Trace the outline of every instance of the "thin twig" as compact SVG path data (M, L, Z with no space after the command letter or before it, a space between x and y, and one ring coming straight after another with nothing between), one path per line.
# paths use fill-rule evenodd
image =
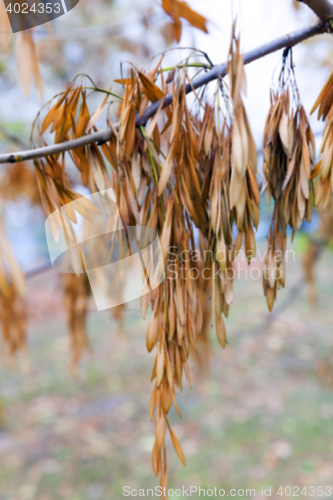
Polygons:
M7 154L0 155L0 163L15 163L30 159L41 158L88 145L94 143L100 144L109 140L113 135L113 131L110 127L100 131L72 140L57 144L36 149ZM244 54L244 64L248 64L281 49L294 46L299 43L316 35L327 32L328 28L324 22L315 25L286 35ZM191 85L187 84L185 90L187 95L195 89L199 88L215 80L219 77L225 76L227 72L227 62L213 67L203 75L193 80ZM150 118L156 113L162 100L159 100L147 108L141 117L136 119L136 125L139 126L145 125ZM172 103L172 94L168 94L164 99L163 109ZM119 123L113 126L114 130L119 130Z

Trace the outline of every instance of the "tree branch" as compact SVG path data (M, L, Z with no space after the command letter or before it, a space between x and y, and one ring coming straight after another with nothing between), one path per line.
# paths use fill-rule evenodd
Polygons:
M307 5L321 20L325 22L329 19L333 17L333 4L328 0L298 0L298 1Z
M36 149L7 154L0 155L0 163L14 163L32 159L41 158L63 152L94 143L100 144L109 140L114 135L110 127L102 130L73 140ZM303 41L318 34L327 32L327 28L323 22L316 25L291 33L244 54L244 64L248 64L281 49L294 46ZM191 85L187 83L186 90L187 95L195 89L199 88L220 77L225 77L227 70L227 63L223 63L215 66L204 75L193 80ZM150 118L157 112L161 101L157 101L146 109L144 113L141 117L136 119L136 126L145 125ZM172 94L165 96L163 108L169 105L172 101ZM117 131L120 124L115 124L114 127Z

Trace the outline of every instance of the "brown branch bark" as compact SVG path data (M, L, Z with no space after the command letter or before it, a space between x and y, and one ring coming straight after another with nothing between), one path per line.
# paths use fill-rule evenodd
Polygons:
M0 163L15 163L27 160L36 159L71 150L94 143L98 144L108 140L114 135L110 127L99 131L76 139L53 145L36 149L7 154L0 155ZM248 64L281 49L294 46L301 42L318 34L328 32L325 23L321 22L319 24L288 34L251 51L244 54L244 63ZM195 89L199 88L220 77L225 77L227 70L227 64L223 63L215 66L205 74L193 80L191 85L187 83L186 90L187 95ZM159 107L161 101L159 100L147 108L141 118L137 118L136 122L137 126L145 125L150 118L155 114ZM163 109L172 102L172 95L170 94L164 98ZM120 125L116 124L113 126L117 130Z
M300 2L305 4L324 22L333 17L333 5L330 0L297 0Z

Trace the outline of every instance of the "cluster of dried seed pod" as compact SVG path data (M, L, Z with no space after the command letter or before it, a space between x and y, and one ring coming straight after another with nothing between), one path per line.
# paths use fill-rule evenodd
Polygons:
M286 247L287 227L292 228L292 238L296 230L300 228L304 220L311 221L313 184L312 180L315 151L315 140L305 110L301 104L294 74L291 49L287 49L283 55L283 62L277 90L271 90L271 105L266 121L263 140L263 148L264 164L263 169L266 180L266 196L268 203L273 196L275 207L270 230L263 279L263 286L269 310L272 310L278 289L285 284L285 264L284 260Z
M257 160L257 153L241 94L246 92L246 80L244 68L243 57L240 51L240 41L236 34L234 24L233 28L228 61L228 72L230 83L230 92L226 87L223 81L219 81L221 97L225 104L223 113L225 117L221 130L216 130L209 148L209 152L213 159L213 167L210 185L210 220L211 232L208 244L214 251L212 262L212 279L213 311L218 339L223 348L226 343L226 333L223 315L228 317L229 307L233 300L233 279L234 275L232 264L241 248L244 239L246 256L249 263L254 256L256 249L254 230L258 226L260 197L256 176ZM235 223L238 231L237 238L233 241L233 227Z
M19 197L23 196L27 198L31 204L36 205L40 204L40 197L37 185L36 184L36 177L35 170L32 166L25 162L23 163L15 163L7 167L0 177L0 196L2 201L12 200L16 201Z
M319 178L315 185L315 206L320 206L324 209L327 207L333 190L333 151L332 147L333 135L333 69L330 75L318 97L312 109L311 114L318 108L318 119L326 120L325 130L324 130L320 152L321 158L314 170L313 174L313 178L319 176Z
M315 167L312 174L314 180L314 203L319 209L320 224L318 230L316 239L311 239L303 260L305 280L308 285L308 296L311 303L316 302L315 276L314 268L319 255L324 247L331 241L333 214L332 194L333 188L333 152L332 148L333 134L333 70L332 70L311 111L312 115L318 108L318 120L326 120L320 151L321 159Z
M2 330L3 344L6 356L11 360L17 352L26 350L26 314L24 302L24 298L26 291L25 279L20 266L16 260L13 253L6 234L2 220L0 218L0 322Z
M7 290L5 295L1 290L0 295L0 324L1 324L4 353L10 363L12 363L15 355L19 352L26 353L27 344L26 333L26 308L24 299L18 292L16 287L12 283L7 285Z
M13 255L2 226L1 232L2 244L0 246L3 263L7 263L5 268L0 267L0 282L1 320L5 350L12 357L19 349L25 349L26 335L26 320L24 296L24 277ZM84 350L89 349L89 344L86 334L86 314L88 298L92 293L86 276L78 277L72 274L63 275L60 285L63 289L65 310L67 310L67 321L71 339L72 371L76 372L78 362ZM0 193L2 200L15 200L21 196L27 197L32 205L40 205L41 201L40 192L36 183L36 171L27 164L11 164L2 175ZM55 197L57 204L64 201ZM52 210L50 203L48 210ZM10 266L7 261L9 256ZM49 206L44 203L44 207Z
M86 275L84 274L78 276L72 272L68 274L64 274L62 278L64 306L67 312L67 320L70 333L71 342L72 364L72 370L74 374L76 373L77 365L82 355L85 350L90 351L90 346L86 330L86 320L89 297L91 293L88 279Z
M184 376L191 383L188 361L191 352L196 352L198 335L206 337L212 310L218 341L224 349L227 341L224 319L233 300L233 264L244 243L248 264L256 252L255 231L258 227L260 196L257 180L257 153L243 101L246 90L244 62L234 23L227 65L230 87L219 77L214 100L204 99L205 89L200 93L194 92L195 101L190 109L186 97L186 86L192 84L189 74L189 59L175 67L164 79L161 57L149 72L131 70L127 79L116 80L123 88L122 98L110 91L105 91L101 105L91 114L88 108L87 88L75 78L48 111L39 113L34 125L38 130L39 146L46 146L46 133L53 134L55 143L76 139L97 130L97 123L103 115L114 134L107 142L83 146L62 154L34 160L42 205L47 215L77 199L77 210L83 218L89 219L89 205L74 189L65 169L69 161L75 165L84 185L94 192L113 188L123 226L149 226L158 232L165 265L165 281L158 287L140 298L143 318L152 307L146 337L147 350L156 352L152 376L153 387L149 407L150 418L155 424L155 441L152 453L152 465L163 489L168 485L165 437L167 428L180 461L185 465L183 452L168 417L172 403L180 416L175 395L182 389ZM274 198L274 208L264 265L263 286L268 306L272 310L278 289L285 286L285 258L288 226L295 233L304 220L311 221L313 191L316 204L326 207L333 189L333 71L312 110L319 108L319 118L327 119L322 148L322 159L314 169L315 144L308 118L300 100L295 78L291 51L288 47L284 52L278 87L271 91L271 105L266 122L263 140L264 171L267 201ZM19 268L12 258L0 223L0 306L5 345L11 355L25 345L24 317L20 302L24 292L24 282ZM62 279L72 341L73 369L89 345L85 326L90 289L87 277L68 274ZM175 38L180 37L181 17L205 31L205 20L180 0L162 1L163 8L173 18ZM140 120L149 104L159 103L156 114L145 124ZM110 117L113 103L117 104L118 127L113 127ZM78 222L74 211L68 206L66 213L73 226ZM172 95L171 103L164 108L166 94ZM11 175L18 177L14 167Z
M264 171L267 182L266 196L269 202L271 195L275 201L279 202L280 220L284 227L289 225L294 232L301 227L302 222L306 219L310 221L312 209L311 194L312 186L311 177L314 158L315 145L314 138L307 116L303 107L300 103L295 110L290 109L289 95L288 88L286 92L282 92L277 95L272 94L272 100L271 107L265 128L264 141Z
M257 229L259 222L259 213L260 195L256 177L257 169L257 151L242 98L242 94L246 95L246 79L243 56L240 50L240 39L236 37L234 24L229 54L228 65L228 72L230 80L230 94L233 111L231 121L230 139L231 147L231 172L229 186L231 216L230 227L235 223L238 231L234 244L232 255L233 261L236 257L244 241L246 256L249 263L256 253L256 242L253 228Z
M168 415L172 402L177 410L176 391L182 388L184 375L190 383L188 360L191 351L196 352L196 339L209 325L209 297L213 296L213 312L218 340L223 347L227 344L223 315L227 316L233 297L233 273L232 264L244 241L249 262L255 252L254 228L259 222L259 191L256 179L256 151L240 93L244 86L243 60L239 48L239 41L233 32L229 65L231 84L230 96L224 83L220 80L214 105L197 97L194 109L190 111L186 98L186 82L191 83L187 69L183 65L170 72L165 81L161 67L162 58L148 73L131 71L129 78L120 80L124 90L117 112L119 125L108 142L99 145L93 144L70 152L71 159L79 170L84 184L89 186L92 192L112 187L115 193L121 219L124 227L136 225L149 226L158 231L165 265L165 280L161 286L140 298L143 318L151 304L152 313L149 321L146 340L148 352L156 348L156 356L152 377L154 384L150 404L150 417L155 420L155 443L152 455L153 468L163 487L167 484L165 433L167 427L181 463L186 463L181 448L168 419ZM45 143L43 134L49 129L55 134L56 141L73 138L96 129L96 120L106 111L108 124L109 102L105 99L93 115L89 116L84 86L68 88L42 120L38 118L41 141ZM44 206L47 213L79 197L72 189L65 172L65 158L54 157L36 161L38 180ZM141 117L148 105L160 99L160 105L157 112L145 126L137 126L136 119ZM172 94L172 103L163 110L163 98L168 93ZM219 101L228 102L225 112L220 109ZM237 239L233 239L233 224L239 229ZM75 216L68 214L74 225ZM82 338L78 345L83 347Z
M235 33L235 24L233 29L228 61L228 71L230 82L230 94L232 101L233 113L231 131L231 176L229 192L230 192L230 208L235 210L235 219L238 230L246 232L249 220L248 215L252 215L256 226L259 220L259 216L252 213L252 203L253 185L252 180L255 174L257 167L257 152L242 98L242 93L246 95L246 80L243 57L240 50L240 40ZM254 198L254 204L258 204L258 200ZM249 171L249 177L246 175Z

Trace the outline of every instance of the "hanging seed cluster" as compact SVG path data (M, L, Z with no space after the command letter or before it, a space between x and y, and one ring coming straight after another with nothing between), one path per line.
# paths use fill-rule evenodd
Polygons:
M27 324L25 299L26 293L26 287L25 278L21 268L14 255L6 234L4 223L0 217L0 323L2 334L4 353L9 362L12 363L16 354L20 352L26 354L26 332ZM39 203L40 198L36 184L34 169L29 168L26 163L10 165L1 175L0 190L0 197L3 202L10 200L15 200L22 195L26 197L33 203Z
M217 111L223 115L223 124L215 131L215 144L211 142L206 145L206 152L210 151L213 155L213 167L210 182L209 202L210 208L210 224L209 245L214 251L214 256L212 264L212 279L213 311L218 339L223 348L226 343L226 334L223 315L228 316L229 308L233 299L233 271L232 264L241 248L244 239L246 256L249 264L256 251L255 235L253 227L257 228L259 221L259 213L260 195L256 178L257 158L257 153L246 112L243 104L242 95L246 93L246 80L243 57L240 51L240 42L235 33L235 24L233 28L228 60L228 72L230 83L230 92L226 87L223 81L219 80L220 92ZM214 110L210 109L207 120L211 128L215 130L214 119ZM233 242L233 228L234 224L239 232Z
M91 293L88 279L86 273L78 276L73 273L62 275L63 284L62 284L64 293L63 297L64 301L64 306L67 312L67 321L70 333L72 360L72 370L75 375L78 363L81 358L83 353L85 350L90 351L90 346L86 330L86 321L89 297Z
M315 149L314 137L305 111L301 103L294 73L291 49L285 49L283 56L282 66L277 88L271 90L271 105L265 125L263 141L264 173L267 185L266 190L266 197L269 204L272 196L275 204L269 235L263 278L263 286L269 310L272 310L278 289L285 286L285 259L287 228L291 227L293 237L296 230L300 228L304 220L311 221L313 184L312 180Z
M95 83L82 77L72 80L66 91L56 96L46 113L44 107L35 120L34 131L38 130L38 146L45 146L51 134L55 143L65 142L97 131L97 124L104 116L114 135L107 142L80 147L65 153L35 160L38 187L43 207L47 215L65 205L66 215L74 227L78 219L68 203L76 200L76 210L88 220L94 206L72 188L67 167L75 166L83 184L92 192L114 188L123 226L149 226L159 233L165 265L165 280L159 287L141 298L141 308L144 319L151 308L146 337L147 351L156 353L151 379L153 386L149 406L149 415L155 426L155 441L152 453L152 467L163 488L168 485L165 437L168 432L181 463L185 465L184 455L168 415L173 404L180 417L176 396L182 390L185 379L191 384L188 360L191 353L197 351L200 337L206 339L212 313L219 343L224 348L227 342L225 323L233 297L233 264L243 245L249 264L256 251L255 230L258 226L260 197L257 181L257 153L243 101L246 90L246 80L239 38L233 25L227 65L230 86L220 77L212 98L205 87L193 93L195 102L190 107L186 98L186 84L192 85L189 67L197 67L200 72L213 64L203 52L194 54L207 57L205 63L184 59L165 78L161 58L149 72L131 69L128 78L115 81L122 86L121 96L109 90L96 89ZM301 103L295 77L291 49L285 49L280 76L270 95L271 103L265 126L263 141L264 170L267 201L274 200L274 210L269 232L263 279L263 286L268 306L272 310L278 289L285 286L285 257L288 227L295 234L304 220L311 221L312 200L326 211L319 233L323 241L329 240L332 215L329 204L333 187L333 71L311 111L318 109L318 118L326 121L319 162L314 169L315 143L307 115ZM24 277L13 255L0 220L0 319L5 349L10 357L25 347ZM90 349L86 331L86 320L90 290L87 276L63 275L62 283L71 337L73 371L84 351ZM0 192L7 200L25 192L34 204L39 202L29 169L14 165L7 172ZM162 7L172 20L174 39L180 40L183 19L203 31L207 31L205 18L191 9L181 0L162 0ZM20 74L21 84L27 92L34 77L40 92L42 88L32 37L19 41L18 59L27 60L30 71ZM310 248L305 264L307 269L306 280L313 284L313 269L319 246ZM91 114L88 107L93 88L103 94L102 103ZM148 106L157 101L158 111L147 123L141 118ZM163 108L166 94L172 94L171 104ZM111 311L121 321L121 307ZM118 125L112 126L115 103ZM56 239L59 228L52 227Z
M316 166L313 174L313 178L319 176L318 182L315 185L315 206L320 206L324 209L327 207L333 190L333 151L332 147L333 137L333 69L327 81L319 95L312 109L311 113L314 113L318 108L318 119L326 120L326 123L323 135L321 149L320 148L321 159Z
M28 199L31 204L36 205L40 204L40 197L37 185L36 184L36 175L34 169L26 163L14 163L6 168L0 178L0 194L1 200L6 201L10 200L15 201L20 197L23 196Z
M229 56L230 91L221 79L212 98L205 99L205 89L197 97L191 110L187 105L185 87L191 82L185 63L172 70L165 79L161 66L162 57L148 73L131 70L129 78L118 81L124 88L122 99L109 91L96 111L90 116L87 101L87 91L83 85L71 85L57 100L43 118L39 115L36 122L39 132L39 143L45 145L45 132L54 133L56 143L69 140L97 130L96 123L103 113L114 134L108 142L99 145L93 144L69 152L71 160L79 171L84 185L89 186L92 192L113 187L122 222L125 227L131 225L150 226L158 231L165 264L165 280L161 286L140 299L143 318L151 305L152 313L148 324L146 343L149 352L155 349L156 356L152 374L153 388L149 408L150 417L155 423L155 442L152 454L152 467L162 486L167 486L165 435L167 430L180 460L185 466L185 457L168 417L172 403L180 416L175 395L183 388L184 377L190 382L188 359L191 352L196 352L196 338L209 323L208 303L211 296L217 337L223 348L227 342L223 315L227 316L233 297L233 281L232 264L244 241L248 261L255 253L254 227L258 226L260 197L256 177L256 150L242 99L246 82L240 43L233 29ZM89 217L89 207L72 189L65 170L65 154L35 161L37 176L44 208L47 214L73 200L80 200L82 216ZM144 126L137 127L136 119L141 117L148 105L159 100L160 105L154 117ZM66 292L72 305L77 300L85 301L85 289L76 298L69 277ZM109 117L111 101L117 99L118 128L114 128ZM78 358L85 343L85 336L75 337L74 358ZM172 104L163 109L164 95L172 93ZM76 222L75 213L68 213L72 223ZM233 225L239 232L233 239Z
M2 220L0 218L0 323L2 331L3 344L5 353L11 361L16 353L26 350L26 316L23 301L26 290L26 286L24 276L20 267L14 256L5 232Z
M246 90L246 80L239 38L234 24L228 58L229 87L221 77L213 94L209 98L206 86L194 93L194 102L190 107L186 98L186 84L192 84L189 72L190 58L183 61L165 76L162 66L163 56L148 73L131 68L128 78L115 81L124 88L121 97L110 90L104 91L104 98L94 113L90 114L88 107L88 90L83 81L74 79L65 92L58 96L48 111L39 113L35 122L40 146L46 145L46 133L52 133L57 144L97 131L97 122L104 117L114 133L107 142L80 147L65 153L35 161L38 184L44 209L47 214L74 200L78 200L78 212L87 219L92 208L86 200L73 190L65 169L69 162L76 166L83 182L92 192L113 188L123 226L149 226L158 232L165 264L165 280L159 287L140 298L143 318L151 307L146 339L147 351L156 353L151 380L153 384L148 413L155 426L155 441L152 453L152 467L163 488L168 486L165 437L168 432L179 459L185 465L184 453L168 418L172 404L180 416L176 396L183 386L184 378L191 383L188 359L191 352L197 352L197 337L206 335L212 311L219 343L225 348L227 340L224 320L233 301L233 264L243 245L249 264L256 251L255 231L259 223L260 194L257 179L257 153L243 101ZM268 306L271 311L279 288L285 284L285 252L288 226L295 233L304 220L311 220L313 186L314 178L321 172L321 183L326 185L331 175L322 171L322 162L313 170L315 144L308 119L300 101L290 50L283 53L282 67L276 88L271 90L271 104L265 127L263 143L265 185L268 202L273 196L274 211L269 233L263 281ZM73 358L75 364L88 344L84 322L88 297L87 282L74 276L65 278L66 301L74 310L80 303L81 314L69 313L72 334ZM324 149L329 143L331 105L333 101L332 84L326 84L328 90L320 95L322 114L328 121ZM156 113L148 122L143 123L142 117L149 104L159 103ZM116 103L117 126L112 125L112 110ZM163 108L166 94L172 95L171 104ZM67 214L72 223L76 223L75 212L70 210ZM208 64L195 64L204 69Z
M332 202L333 178L333 171L332 167L333 159L332 145L333 137L333 70L332 70L311 111L312 115L318 108L318 120L326 120L320 152L321 158L313 170L312 177L314 179L314 203L319 209L318 211L320 222L316 237L316 239L311 239L303 260L303 264L305 280L308 285L308 298L311 303L316 303L315 272L315 265L322 250L331 240L331 231L333 219L333 206Z
M1 234L0 254L2 263L0 269L0 319L4 341L5 352L11 360L17 352L26 350L26 306L25 279L9 245L3 226L2 225ZM86 303L91 292L89 286L86 290L86 298L82 292L81 280L74 275L64 275L61 283L63 290L65 307L68 311L67 320L71 338L72 352L72 365L74 374L78 361L81 357L83 350L88 348L88 343L85 331ZM33 205L41 205L40 193L37 185L35 169L25 163L9 165L1 176L0 191L0 198L5 201L10 200L14 201L23 196Z
M259 214L260 194L256 178L257 168L257 152L242 98L242 93L246 95L246 80L243 57L240 51L240 40L235 36L235 25L233 28L231 44L229 52L228 71L230 79L230 92L233 105L233 113L231 131L231 171L229 191L230 195L230 207L233 211L231 219L232 224L235 223L239 232L235 242L233 256L235 258L240 249L244 238L246 256L249 264L256 251L256 245L253 227L257 228L259 223Z

